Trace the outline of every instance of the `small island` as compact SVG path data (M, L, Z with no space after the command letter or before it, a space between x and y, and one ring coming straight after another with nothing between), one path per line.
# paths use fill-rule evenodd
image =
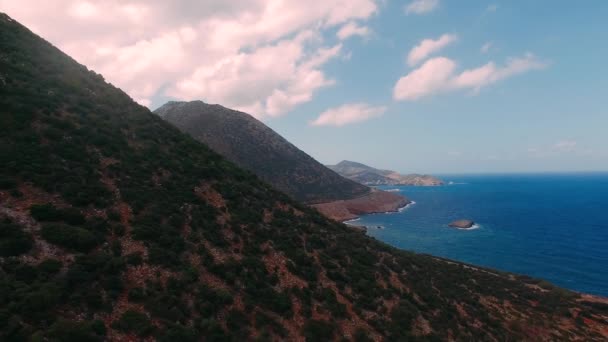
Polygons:
M450 227L464 229L472 228L475 224L475 222L471 220L459 220L451 222L448 226Z

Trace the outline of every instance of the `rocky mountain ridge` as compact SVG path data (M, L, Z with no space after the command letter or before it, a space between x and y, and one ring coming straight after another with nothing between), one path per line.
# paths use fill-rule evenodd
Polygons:
M391 170L383 170L374 168L361 163L344 160L335 165L327 165L328 168L345 177L362 184L370 186L383 185L398 185L421 186L435 186L444 185L443 181L431 175L411 174L403 175Z
M328 217L337 220L350 219L362 214L390 211L395 211L409 201L399 194L378 191L373 191L368 187L339 175L315 160L292 144L270 128L248 114L226 108L222 106L208 104L201 101L183 102L172 101L158 108L155 113L194 138L207 145L229 160L250 171L277 189L306 204L312 205Z

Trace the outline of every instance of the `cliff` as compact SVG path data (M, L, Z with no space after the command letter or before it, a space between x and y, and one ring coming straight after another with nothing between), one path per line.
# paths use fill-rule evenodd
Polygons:
M394 212L412 202L405 197L388 192L375 190L371 193L359 198L312 205L326 216L339 221L344 221L353 219L363 214Z

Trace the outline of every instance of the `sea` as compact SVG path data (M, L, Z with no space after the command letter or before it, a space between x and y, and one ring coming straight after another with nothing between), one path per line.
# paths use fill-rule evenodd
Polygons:
M568 174L446 175L440 177L449 184L438 187L382 186L377 188L401 193L415 202L397 213L365 215L352 224L368 226L368 234L379 240L399 248L442 257L543 279L561 287L585 293L608 296L608 173L572 173ZM468 230L447 227L449 223L461 219L470 219L477 223Z

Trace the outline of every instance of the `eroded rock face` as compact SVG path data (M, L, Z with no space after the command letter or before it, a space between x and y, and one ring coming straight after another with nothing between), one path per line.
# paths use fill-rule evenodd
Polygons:
M473 227L475 224L475 222L471 220L467 220L463 219L464 220L459 220L451 222L449 225L449 227L458 228L464 229Z
M339 221L343 221L353 219L361 215L366 214L388 212L394 212L412 202L401 195L378 190L373 190L371 193L354 199L336 201L312 205L324 215L332 219Z

